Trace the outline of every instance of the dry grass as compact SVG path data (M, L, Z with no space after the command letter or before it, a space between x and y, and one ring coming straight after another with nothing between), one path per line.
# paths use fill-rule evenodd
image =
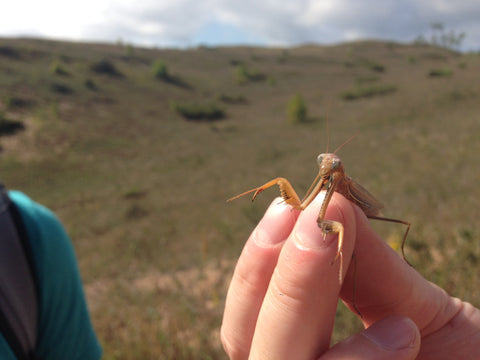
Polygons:
M10 118L26 119L27 129L13 140L1 137L0 172L2 180L11 188L19 188L54 210L66 225L76 249L96 329L105 350L105 359L222 359L218 335L226 288L235 262L248 235L275 193L266 193L252 206L248 201L225 204L227 198L276 176L287 176L300 192L307 188L316 172L315 155L326 150L326 115L330 122L330 142L332 149L357 132L359 136L340 151L347 172L386 204L385 215L413 222L407 254L421 273L453 294L480 306L479 281L474 275L480 270L478 236L478 185L480 56L455 54L442 49L375 42L354 43L331 47L308 46L290 49L232 48L177 50L133 49L117 46L25 40L0 40L0 46L13 50L15 57L0 54L0 111ZM188 122L170 110L170 102L205 104L217 101L225 94L243 99L237 103L223 102L226 119L215 122ZM359 85L388 84L396 87L393 93L350 101L341 100L340 93ZM289 124L285 111L289 98L300 92L308 108L309 122L295 125ZM334 339L342 338L359 327L353 316L340 308ZM160 58L184 86L154 79L150 70L155 60ZM234 72L239 63L263 75L265 80L238 83ZM122 77L91 72L91 65L103 60L112 63ZM403 228L375 224L386 239L393 243ZM60 77L49 70L52 63L59 60L69 75ZM23 98L32 106L8 109L10 98ZM431 69L455 69L449 77L428 77ZM71 94L55 93L50 86L58 80L69 87Z

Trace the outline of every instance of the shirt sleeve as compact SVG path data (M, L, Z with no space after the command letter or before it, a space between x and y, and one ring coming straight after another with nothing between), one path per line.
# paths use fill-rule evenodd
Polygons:
M19 192L11 191L9 194L12 200L16 204L26 228L34 259L34 264L38 277L39 299L39 328L37 338L36 354L38 359L58 360L62 359L95 360L100 358L102 351L92 326L73 247L69 238L61 223L51 211Z

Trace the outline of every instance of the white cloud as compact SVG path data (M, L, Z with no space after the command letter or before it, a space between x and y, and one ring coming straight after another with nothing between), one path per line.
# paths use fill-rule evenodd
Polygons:
M41 35L49 37L62 37L67 38L80 39L84 28L89 26L92 22L99 21L99 15L103 10L106 4L105 1L86 0L82 2L71 2L59 0L32 1L26 0L17 0L5 2L0 13L0 34L18 35Z

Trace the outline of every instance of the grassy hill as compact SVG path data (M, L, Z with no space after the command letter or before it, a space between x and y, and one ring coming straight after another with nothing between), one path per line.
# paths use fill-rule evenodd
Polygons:
M330 152L355 133L360 134L339 151L348 173L385 203L384 215L409 221L413 224L407 243L407 255L421 273L454 294L480 307L480 254L478 221L480 130L480 55L462 55L438 48L378 42L359 42L326 47L308 46L286 49L243 48L145 49L129 46L56 42L25 39L0 39L0 178L8 187L22 190L57 213L66 226L76 249L94 323L105 350L105 359L215 359L224 357L218 338L225 293L233 267L246 238L276 192L265 192L253 206L247 198L226 204L225 199L280 175L289 178L300 194L306 190L316 174L316 156L330 144ZM308 111L306 121L292 125L287 116L287 104L295 94L301 94ZM361 325L340 306L334 339L340 339ZM374 224L387 241L395 245L404 229L392 224Z

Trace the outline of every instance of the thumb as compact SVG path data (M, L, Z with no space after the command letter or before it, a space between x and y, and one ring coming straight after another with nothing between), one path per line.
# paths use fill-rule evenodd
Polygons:
M348 359L357 359L374 360L378 359L403 360L415 359L419 351L421 337L418 329L414 322L408 318L395 315L392 315L379 321L360 333L356 334L345 340L338 343L325 353L319 360Z

